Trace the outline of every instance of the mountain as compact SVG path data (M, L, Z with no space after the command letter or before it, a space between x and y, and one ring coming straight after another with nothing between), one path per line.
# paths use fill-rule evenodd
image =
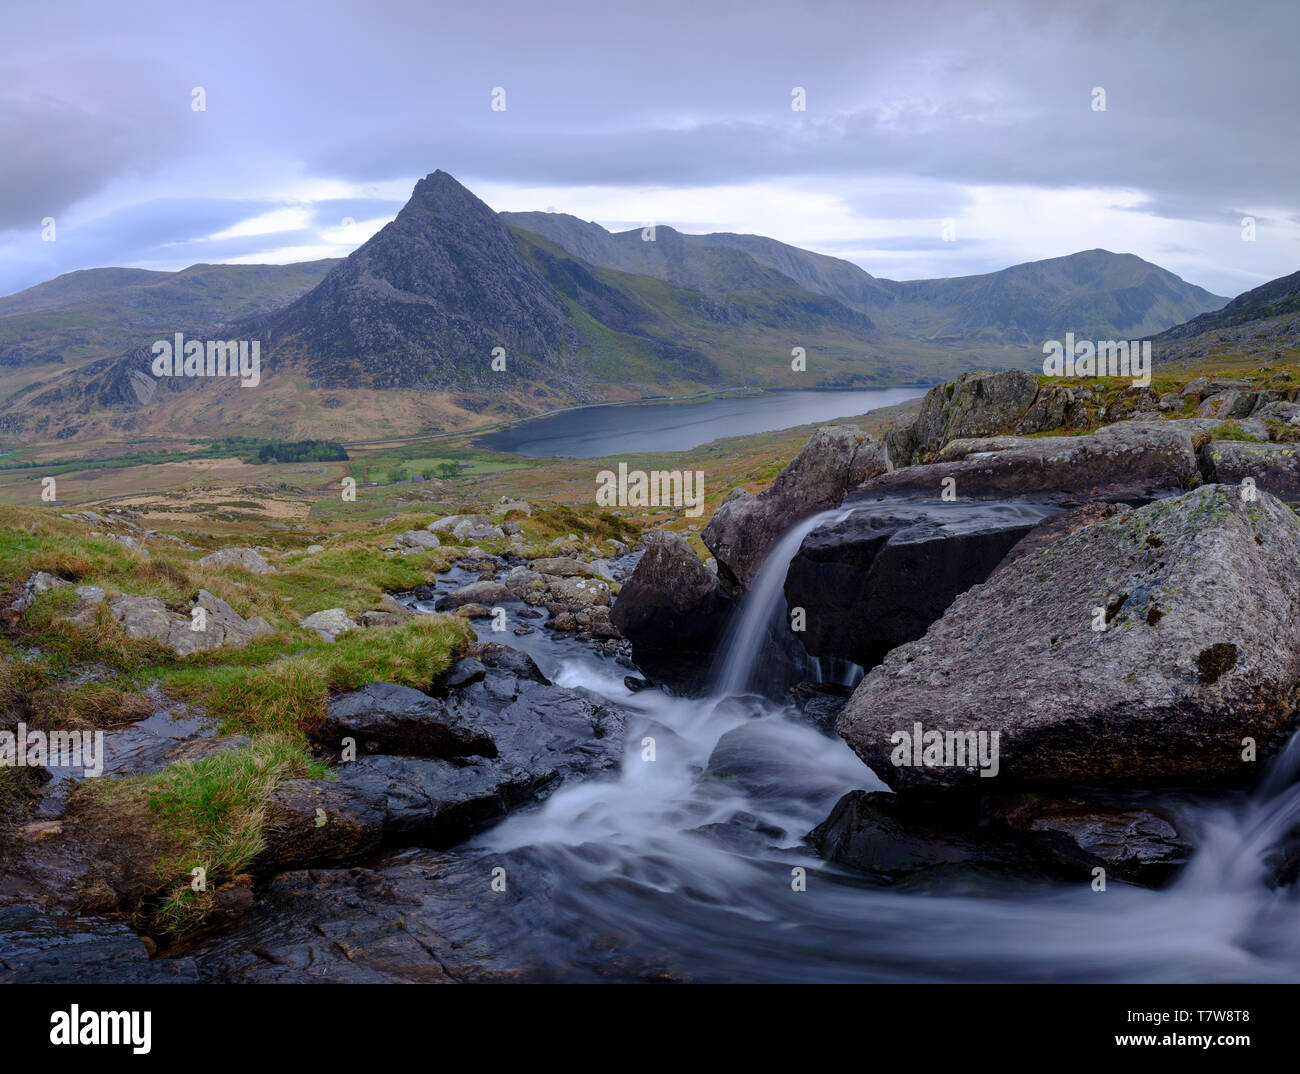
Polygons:
M1183 280L1174 274L1133 255L1094 249L1056 258L1017 265L996 272L974 276L893 283L896 301L887 319L888 326L901 333L929 338L996 338L1008 343L1035 345L1071 332L1081 339L1128 339L1149 336L1198 313L1218 308L1228 300Z
M1209 331L1235 327L1249 322L1300 313L1300 271L1269 282L1237 296L1220 309L1197 316L1158 335L1155 339L1161 341L1190 337Z
M892 299L888 289L854 263L807 251L761 236L724 233L689 235L663 225L655 227L651 241L643 228L613 234L593 222L585 222L567 214L534 212L508 212L499 214L511 225L544 237L566 251L594 265L650 276L712 294L727 293L733 286L731 274L738 260L724 252L743 254L746 261L779 274L806 290L829 297L863 313L869 305L887 305Z
M579 404L744 386L835 387L925 384L977 366L1029 368L1041 362L1041 341L1071 332L1096 338L1134 338L1215 307L1223 301L1138 258L1095 250L971 277L901 283L874 277L848 262L749 234L686 235L670 227L616 233L562 214L498 214L444 171L421 179L398 216L344 260L293 266L199 266L167 275L119 268L71 274L0 301L0 432L11 440L113 440L226 435L233 431L286 438L371 438L442 432ZM154 378L150 345L179 331L191 339L259 341L263 379L253 392L231 378Z
M524 261L498 215L445 172L438 171L421 180L397 217L338 265L314 289L284 309L249 327L253 335L263 335L276 354L299 365L321 385L362 384L376 388L415 387L431 390L461 388L489 375L492 350L500 346L525 375L553 377L562 382L575 380L579 334L561 299Z
M77 271L0 299L0 366L15 367L49 363L74 363L114 355L179 330L221 325L279 308L313 288L338 261L329 259L288 265L220 265L200 264L175 272L112 268Z
M594 266L534 233L510 225L444 171L420 180L400 214L304 294L272 312L200 328L191 320L136 334L132 348L58 377L8 383L11 393L0 407L0 430L12 436L77 438L185 427L200 436L229 431L232 423L246 432L307 437L431 433L581 403L747 385L826 386L915 383L965 367L956 353L884 354L870 318L833 298L809 291L740 250L718 246L687 260L708 270L686 286L653 276ZM190 338L260 340L264 382L257 392L241 392L228 380L174 379L159 382L150 376L151 342L183 329ZM492 368L496 348L505 356L505 370ZM807 369L793 369L793 357L807 355Z
M882 331L909 339L951 343L994 343L1035 346L1072 330L1079 338L1135 338L1151 335L1228 301L1190 283L1131 254L1116 254L1100 249L1020 265L978 276L900 282L874 277L847 261L798 249L764 237L723 233L687 236L665 226L656 227L654 242L643 241L641 229L611 234L597 224L559 213L503 213L508 222L543 235L570 253L598 265L654 276L711 293L726 284L712 259L719 248L739 251L808 290L831 297L869 316Z

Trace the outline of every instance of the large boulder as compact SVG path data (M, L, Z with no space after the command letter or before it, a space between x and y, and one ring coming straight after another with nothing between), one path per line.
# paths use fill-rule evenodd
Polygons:
M497 749L490 735L481 728L464 722L460 715L449 711L444 702L408 687L386 682L374 682L360 689L335 696L330 700L325 717L312 736L330 750L338 750L344 738L353 737L362 753L397 753L410 756L448 758L470 755L496 756Z
M924 461L927 456L953 439L988 436L1015 430L1023 423L1025 433L1055 426L1043 424L1055 416L1057 395L1055 388L1049 390L1041 406L1030 413L1039 397L1038 379L1034 374L1022 371L989 372L973 371L961 375L955 382L935 386L926 394L916 417L911 422L898 425L887 441L895 464L900 466Z
M644 553L631 577L623 586L611 612L613 624L631 643L634 663L652 680L683 694L698 691L703 684L714 652L724 634L735 604L681 534L662 530L648 537Z
M787 607L804 609L804 630L799 636L809 655L841 657L869 669L900 644L920 638L961 592L986 579L1008 553L1051 510L1028 505L952 503L921 508L887 504L859 509L843 520L819 526L805 538L788 571L784 587Z
M198 562L201 566L216 570L223 570L231 568L239 569L256 574L274 573L275 569L258 551L250 547L233 547L219 550L202 557Z
M864 679L839 717L838 730L863 760L896 789L989 788L993 771L999 784L1152 786L1248 782L1256 772L1251 746L1263 756L1287 734L1296 708L1293 697L1300 671L1300 573L1300 520L1281 501L1265 493L1248 502L1234 486L1211 485L1076 529L1053 545L1020 557L959 598L921 640L897 648ZM962 765L956 747L979 744L985 753L980 763ZM923 747L943 736L946 750L909 749L919 730Z
M716 558L723 581L746 588L751 584L769 550L793 523L841 503L847 489L891 468L884 446L851 426L828 426L818 430L799 453L776 477L772 485L756 496L743 489L734 490L718 508L700 537Z
M1260 443L1220 440L1204 444L1198 454L1206 482L1241 485L1246 479L1252 480L1257 488L1292 503L1300 502L1300 443Z
M1163 423L1122 423L1100 429L1092 435L1027 438L1010 436L950 441L931 464L908 466L876 477L859 486L853 498L900 496L938 497L951 488L958 498L1002 498L1021 497L1071 502L1096 498L1142 502L1161 492L1193 487L1201 481L1190 434L1173 422Z

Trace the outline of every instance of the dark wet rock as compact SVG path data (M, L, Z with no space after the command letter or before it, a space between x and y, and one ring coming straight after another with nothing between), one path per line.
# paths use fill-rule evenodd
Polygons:
M473 651L475 657L487 667L509 672L517 678L550 686L550 680L542 673L533 659L525 653L503 644L490 642L477 645Z
M240 983L421 983L632 980L676 979L663 939L631 922L611 937L571 903L575 885L552 870L538 852L460 854L421 850L396 854L368 868L298 871L277 876L264 890L258 905L238 926L196 952L195 959L205 980Z
M1149 886L1159 886L1169 881L1186 863L1192 851L1191 842L1180 834L1172 818L1158 811L1138 805L1104 804L1079 796L1053 798L1027 792L1008 801L988 802L987 809L1002 826L1038 853L1050 856L1063 867L1085 875L1098 866L1106 869L1107 875Z
M445 758L475 754L490 757L496 755L496 747L487 731L449 710L444 702L411 688L384 682L374 682L358 690L333 697L329 702L326 715L312 737L332 752L340 750L343 738L356 740L359 754L380 753L399 753L412 756Z
M486 606L499 605L514 599L508 588L503 584L491 581L478 581L462 587L437 599L435 603L436 611L450 611L469 604L478 604Z
M633 661L650 680L682 694L697 691L704 685L713 654L726 630L734 604L713 573L706 568L681 534L662 530L647 538L646 549L631 578L623 585L611 615L613 625L632 645Z
M636 676L625 676L623 680L624 686L630 691L636 693L646 688L651 684L646 680Z
M1206 482L1239 485L1248 478L1254 482L1256 488L1291 503L1300 502L1300 443L1255 443L1244 441L1217 440L1200 447L1199 458Z
M809 722L828 734L835 734L835 725L838 714L853 693L850 687L832 683L804 681L791 688L789 692L790 698Z
M963 508L953 504L929 511L908 510L905 506L864 508L841 521L824 524L811 532L804 540L787 573L785 593L788 608L803 608L805 631L799 636L807 652L817 657L838 656L869 669L892 649L922 636L960 593L985 580L1020 539L1027 535L1045 512L1013 505Z
M362 831L369 833L371 816L381 819L382 842L391 846L453 846L535 797L538 792L559 780L559 772L530 756L520 763L474 759L461 763L385 755L363 757L339 767L334 785L353 807L341 810L340 844L336 847L332 832L321 831L320 846L324 858L299 858L299 863L322 864L349 860L348 851Z
M358 740L358 757L337 766L334 782L297 781L277 808L278 825L288 836L275 841L265 867L284 860L292 865L351 862L373 848L377 830L382 846L452 846L568 780L612 773L622 759L624 714L581 693L546 683L529 657L496 644L479 647L478 658L487 670L485 676L439 699L389 684L376 684L345 696L346 710L335 711L321 740L334 744L350 730ZM368 753L362 727L374 726L386 749L420 750L424 756ZM429 758L430 743L436 740L444 757ZM319 820L316 808L323 810L327 822L302 835Z
M1300 676L1300 619L1300 521L1281 501L1262 492L1256 502L1244 502L1236 487L1212 485L1077 529L1053 545L1020 558L961 596L921 640L897 648L865 678L838 719L838 731L877 775L898 789L976 788L986 793L993 781L969 767L898 764L894 735L914 730L999 734L999 788L1006 784L1130 786L1247 783L1256 767L1242 760L1242 739L1253 738L1263 757L1288 733L1295 711L1295 689Z
M763 822L759 817L744 811L737 811L725 821L704 825L691 830L696 834L702 836L734 853L758 855L774 847L781 847L789 842L783 829Z
M90 982L121 984L178 984L198 981L198 970L190 958L152 960L144 941L121 919L91 915L56 914L33 906L0 907L0 983L43 984L84 984Z
M360 860L377 849L383 841L387 819L387 798L382 790L342 780L333 782L300 779L284 782L271 794L267 807L264 831L265 847L258 855L254 866L257 871L272 873L310 865L336 865Z
M828 426L818 430L801 451L778 475L770 487L756 496L736 488L719 507L700 536L716 558L723 583L746 589L752 582L772 546L795 522L840 503L847 489L892 468L883 445L852 426Z
M1001 833L977 826L973 816L960 816L926 802L903 799L889 792L850 791L837 802L825 821L808 833L807 840L824 859L888 882L959 875L970 870L992 876L1044 876L1043 865Z
M1190 435L1172 423L1131 422L1106 427L1091 435L1031 438L1005 437L954 440L946 445L931 464L909 466L874 478L856 489L855 498L901 496L939 497L948 486L959 499L1028 497L1069 503L1095 499L1144 502L1160 493L1193 487L1201 481Z
M487 672L486 666L475 658L467 657L455 662L441 678L439 685L442 689L459 689L480 681L484 678Z
M787 803L798 799L823 809L843 787L842 778L829 772L823 779L809 772L807 762L797 754L798 746L806 741L806 731L778 718L763 717L750 720L724 733L713 748L706 765L707 771L714 778L731 782L743 788L753 800Z

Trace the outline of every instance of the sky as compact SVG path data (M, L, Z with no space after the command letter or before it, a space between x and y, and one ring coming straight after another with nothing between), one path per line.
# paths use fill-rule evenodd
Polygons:
M6 0L0 52L0 295L79 269L112 265L172 270L200 262L280 263L346 255L397 214L418 178L441 167L498 210L560 210L618 231L655 222L690 232L752 232L853 261L877 277L909 279L973 274L1096 247L1134 253L1218 294L1231 296L1300 268L1299 7L1295 0L1070 2L828 2L697 0L636 4L495 0L450 4L383 0L198 4Z

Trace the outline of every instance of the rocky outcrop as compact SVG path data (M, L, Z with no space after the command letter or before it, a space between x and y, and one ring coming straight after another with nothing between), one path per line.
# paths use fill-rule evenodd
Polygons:
M440 547L441 542L437 534L426 530L413 530L404 532L395 537L394 549L404 555L411 554L417 554Z
M114 618L119 621L128 637L137 640L152 640L165 645L180 656L225 646L242 647L255 637L271 632L272 628L261 616L245 620L229 604L205 590L200 590L189 617L169 611L161 599L154 597L119 595L109 599L109 608ZM83 595L82 605L74 615L86 622L85 611L104 599L104 593Z
M747 589L771 547L792 524L822 510L839 505L848 489L892 468L884 446L852 426L828 426L820 429L766 490L756 496L743 489L735 489L718 508L700 537L716 558L724 582Z
M1300 520L1280 501L1265 493L1248 503L1234 486L1211 485L1079 528L1053 545L1019 558L961 596L921 640L897 648L865 678L839 717L838 730L863 760L896 789L980 788L1008 784L1144 786L1249 782L1259 767L1249 759L1251 745L1264 756L1291 727L1300 669L1300 578L1293 567L1300 554ZM942 764L926 765L924 751L905 748L920 727L924 747L940 732L983 733L985 750L998 735L997 778L982 777L991 766L960 764L952 739Z
M854 491L854 498L901 496L937 498L950 488L958 498L1026 498L1049 499L1064 503L1092 499L1147 501L1159 493L1194 487L1201 479L1190 434L1171 423L1119 423L1087 436L1026 438L1006 437L955 440L946 445L931 464L905 467L869 480Z
M426 529L435 534L443 534L446 539L458 544L475 541L505 538L505 533L502 528L493 524L489 516L481 514L457 514L443 517L430 524Z
M974 371L963 374L954 382L935 386L927 393L915 418L895 427L886 442L895 465L904 466L924 461L928 455L953 439L979 437L1015 431L1023 434L1053 428L1061 423L1051 424L1059 407L1062 417L1068 400L1054 388L1046 390L1040 403L1037 377L1032 373L1017 371L997 372Z
M905 504L861 509L840 522L827 523L809 533L789 567L785 585L786 607L803 609L804 630L799 636L807 653L820 657L837 656L870 669L892 649L922 636L961 592L986 579L1018 541L1030 532L1049 510L1016 505L953 504L909 510Z
M267 574L275 572L275 568L255 549L248 547L235 547L218 550L203 557L198 561L201 566L214 570L239 569L255 574Z
M273 797L265 851L257 859L260 872L353 861L381 846L451 846L567 780L613 771L622 757L624 715L581 694L549 683L527 656L497 644L478 649L479 673L462 677L463 685L451 688L445 679L438 697L392 684L376 683L333 699L324 723L314 736L329 753L343 760L345 738L355 743L355 757L336 765L334 781L299 780L282 786Z
M469 584L438 598L434 605L437 611L452 611L465 605L474 604L489 606L497 605L512 599L512 594L505 584L488 580L484 580Z
M671 531L660 531L647 538L645 551L631 578L623 586L612 610L613 624L631 642L633 659L639 669L652 680L678 693L695 693L703 684L713 655L727 627L734 603L712 572L707 569L682 535Z
M1197 453L1206 482L1241 485L1247 479L1253 481L1256 488L1291 503L1300 502L1300 443L1255 443L1247 441L1218 440L1205 444Z

